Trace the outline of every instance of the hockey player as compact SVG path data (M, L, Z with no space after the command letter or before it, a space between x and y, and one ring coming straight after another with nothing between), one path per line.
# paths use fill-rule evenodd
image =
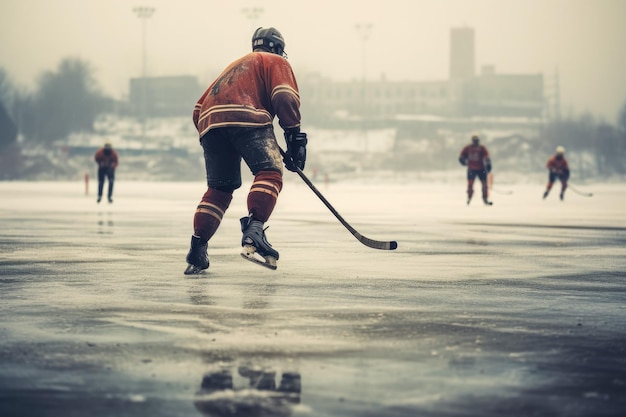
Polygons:
M492 167L488 151L486 147L480 144L480 140L478 135L474 134L471 138L472 143L465 146L462 150L459 157L459 161L463 166L467 166L467 204L470 204L473 194L474 181L477 176L480 180L482 185L482 196L484 204L489 205L494 204L488 198L488 189L487 176L491 171Z
M300 129L301 118L299 93L295 77L284 52L285 42L280 32L272 27L256 29L252 38L252 52L232 62L207 89L195 105L193 117L204 152L207 183L208 187L196 209L193 222L194 230L186 260L188 264L185 274L199 273L209 267L207 248L209 239L214 235L232 199L233 192L242 185L240 166L242 157L254 176L247 198L248 215L240 219L242 234L242 257L274 270L280 254L269 244L264 231L264 223L268 221L282 188L283 162L288 170L303 169L305 164L307 137ZM273 121L276 116L283 131L288 151L283 158L274 133Z
M544 200L548 195L554 183L558 178L561 183L560 199L563 200L565 191L567 187L567 183L570 173L567 160L564 155L566 149L562 146L558 146L554 155L549 158L546 165L549 171L549 177L546 189L543 195Z
M108 191L107 195L109 204L113 202L112 197L115 178L115 171L118 165L118 153L113 149L111 144L107 142L103 147L97 150L94 156L94 160L98 165L98 193L97 202L100 203L102 197L105 179L108 180Z

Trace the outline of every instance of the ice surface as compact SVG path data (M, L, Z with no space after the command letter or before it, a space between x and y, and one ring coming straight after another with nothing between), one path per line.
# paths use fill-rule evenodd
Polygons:
M204 183L117 182L113 204L95 202L94 194L85 195L83 183L0 182L0 415L185 416L200 415L200 385L204 375L217 369L237 369L243 365L299 374L303 379L299 405L279 403L275 415L314 416L544 416L620 415L625 406L626 286L626 184L589 184L577 187L594 193L590 199L568 191L564 202L558 199L558 188L543 201L543 184L501 184L501 191L512 191L511 195L492 193L493 207L485 207L478 197L467 207L463 180L436 183L395 176L315 184L352 227L371 239L399 241L396 251L377 251L361 245L333 216L302 181L288 177L266 234L281 256L275 272L241 260L239 218L245 213L247 183L238 190L220 228L208 247L211 265L206 275L183 276L194 210L205 189ZM235 377L236 388L247 388L245 378ZM218 398L239 398L231 392Z

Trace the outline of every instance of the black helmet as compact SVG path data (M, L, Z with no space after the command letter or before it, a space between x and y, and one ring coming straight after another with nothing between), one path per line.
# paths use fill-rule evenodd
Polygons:
M279 31L273 27L267 28L259 27L254 33L252 39L252 49L260 48L272 53L283 56L287 55L284 53L285 43L284 39Z

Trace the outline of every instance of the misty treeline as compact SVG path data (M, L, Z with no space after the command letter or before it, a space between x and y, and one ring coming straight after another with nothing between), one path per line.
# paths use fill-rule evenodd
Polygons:
M541 140L553 149L558 145L564 146L568 149L577 152L587 152L595 157L596 168L599 176L608 176L614 174L626 174L626 102L619 113L617 127L604 121L598 121L591 115L585 114L575 119L567 119L551 121L544 127Z
M6 146L16 141L19 132L26 143L49 143L66 138L71 133L92 131L96 117L109 110L112 100L106 97L100 92L91 67L86 61L74 58L64 58L55 70L43 72L38 79L35 91L28 91L15 85L6 71L0 67L0 105L2 114L7 114L10 120L3 121L13 128L8 131L16 133L1 135L0 146Z
M24 150L38 146L51 147L66 139L71 133L92 132L98 116L112 114L115 101L101 92L92 67L88 62L75 58L63 58L56 69L42 73L38 79L34 91L29 91L16 85L6 71L0 66L0 179L20 178L24 176ZM548 121L543 127L540 138L536 138L544 151L553 150L559 145L567 147L568 152L586 153L594 156L598 175L626 174L626 101L622 107L615 125L595 118L589 114ZM301 97L304 103L307 97Z

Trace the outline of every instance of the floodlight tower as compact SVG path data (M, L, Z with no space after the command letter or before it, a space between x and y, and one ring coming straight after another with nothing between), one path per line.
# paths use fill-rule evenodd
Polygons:
M265 10L261 7L246 7L241 10L241 11L247 19L251 22L251 26L252 26L251 30L253 30L257 29L257 23L256 23L258 19L264 11Z
M142 126L142 139L146 139L146 113L147 83L147 69L146 26L147 19L151 17L155 11L156 8L140 6L138 7L134 7L132 10L142 22L142 61L141 84L140 114L140 118Z
M362 42L362 80L361 95L360 99L363 111L364 114L367 109L366 73L367 69L367 62L366 57L367 47L367 43L371 34L373 26L371 23L360 23L355 25L355 28L359 37Z
M362 120L361 125L363 129L362 136L364 152L368 153L368 141L366 128L365 124L369 110L368 96L366 75L367 69L367 62L366 57L367 47L367 43L371 34L373 26L372 23L366 22L368 23L360 23L355 25L355 28L359 37L362 42L362 70L361 91L360 98L357 94L357 105L355 110L361 109L360 110Z

